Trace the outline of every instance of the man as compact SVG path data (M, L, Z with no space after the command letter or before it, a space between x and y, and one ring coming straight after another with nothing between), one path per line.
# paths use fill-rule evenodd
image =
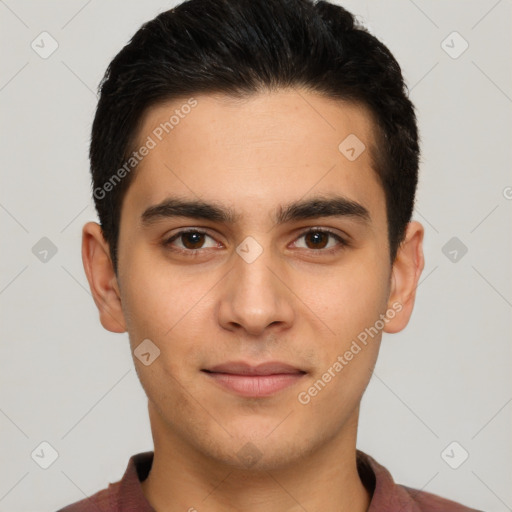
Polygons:
M62 511L244 511L248 512L335 511L357 512L468 511L472 509L434 495L395 484L387 469L356 448L359 407L377 358L382 334L404 330L412 313L418 281L423 269L423 226L411 220L417 182L419 151L415 113L406 93L399 65L384 45L357 25L349 12L330 3L299 0L189 0L145 24L110 64L105 77L93 126L90 153L94 195L101 225L89 222L83 229L83 263L103 327L113 332L128 332L136 370L147 397L155 451L133 456L121 481Z

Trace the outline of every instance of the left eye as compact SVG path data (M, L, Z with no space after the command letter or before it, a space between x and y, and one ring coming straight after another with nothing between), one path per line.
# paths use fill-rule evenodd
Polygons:
M336 247L336 245L346 245L343 239L338 235L332 232L324 230L320 230L311 230L301 235L297 240L304 240L302 244L298 242L294 243L295 247L317 250L322 249L330 249Z

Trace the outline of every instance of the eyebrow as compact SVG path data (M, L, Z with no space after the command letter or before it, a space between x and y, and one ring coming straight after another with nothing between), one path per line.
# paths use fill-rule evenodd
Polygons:
M316 197L305 200L299 200L278 208L273 217L275 224L283 224L288 222L326 217L349 217L366 224L371 223L371 217L369 212L363 205L342 196L330 196L328 197ZM148 226L162 219L177 217L182 217L206 220L227 224L233 224L241 218L233 209L220 206L200 200L185 200L177 198L167 198L160 203L149 207L142 213L141 219L144 226Z

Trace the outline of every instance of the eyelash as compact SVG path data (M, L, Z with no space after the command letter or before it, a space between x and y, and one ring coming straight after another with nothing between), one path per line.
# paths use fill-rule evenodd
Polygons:
M336 233L326 228L314 228L314 227L306 230L299 235L296 240L306 236L312 233L319 233L331 236L333 238L338 242L338 246L328 249L305 249L311 253L324 254L332 254L350 246L349 242ZM170 244L185 234L194 233L207 236L213 239L213 237L205 231L194 228L193 227L192 229L182 230L163 241L162 245L166 248L174 252L185 254L188 256L199 256L204 249L203 248L195 249L183 249L174 247Z

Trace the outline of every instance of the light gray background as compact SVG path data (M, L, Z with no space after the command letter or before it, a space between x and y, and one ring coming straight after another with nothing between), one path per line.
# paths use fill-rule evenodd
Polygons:
M415 314L405 332L384 336L379 362L362 404L358 446L388 468L399 483L436 493L486 511L512 511L511 261L511 114L512 110L511 63L511 0L460 1L402 0L381 2L352 0L341 3L365 20L371 31L385 42L400 62L417 108L422 139L423 158L415 219L424 223L426 266L418 292ZM87 151L96 98L95 90L109 62L142 23L175 4L161 0L140 2L121 0L26 1L0 0L1 40L0 104L2 113L0 215L2 238L0 290L2 338L0 358L0 512L51 511L91 494L121 478L131 454L153 449L145 397L134 370L127 337L103 331L89 291L80 258L80 229L84 222L96 218L90 194ZM60 47L45 60L30 47L42 31L49 31ZM454 440L470 455L458 469L450 468L440 454ZM57 450L59 457L46 471L30 455L45 440ZM440 44L455 30L470 46L458 59L448 55ZM43 237L48 237L59 251L44 264L31 249ZM469 249L454 263L441 250L455 236ZM465 43L453 35L444 42L457 54ZM461 455L459 448L449 453L455 461Z

